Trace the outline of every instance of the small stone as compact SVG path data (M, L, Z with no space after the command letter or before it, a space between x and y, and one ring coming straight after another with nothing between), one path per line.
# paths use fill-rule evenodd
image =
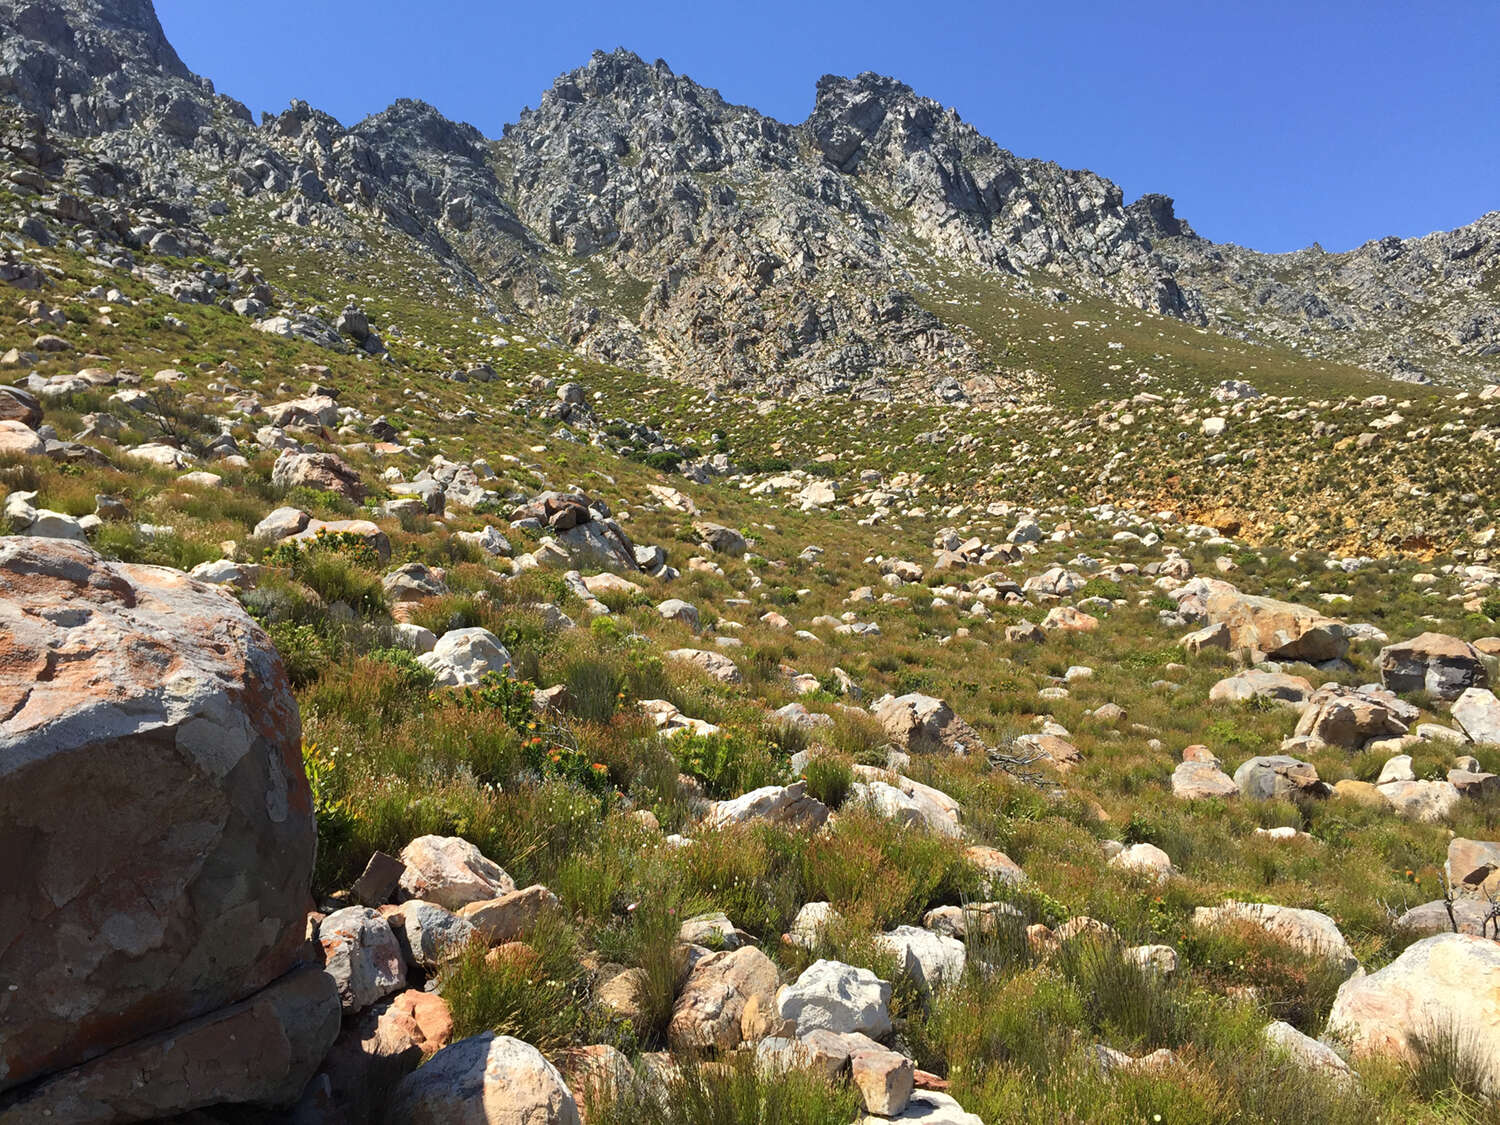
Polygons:
M914 1062L896 1052L883 1049L856 1051L850 1056L851 1078L861 1095L865 1107L868 1112L886 1117L895 1117L903 1112L914 1090Z
M398 886L406 866L401 859L377 850L368 862L364 871L351 889L356 901L366 907L377 907L390 901Z

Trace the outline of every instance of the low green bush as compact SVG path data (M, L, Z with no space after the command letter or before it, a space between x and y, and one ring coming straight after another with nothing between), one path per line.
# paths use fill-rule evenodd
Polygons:
M596 1020L589 1004L587 979L580 965L577 934L558 911L544 911L522 943L507 947L491 958L485 945L478 941L461 952L440 974L440 987L453 1019L455 1040L489 1031L518 1038L547 1052L569 1045L601 1022Z
M803 773L809 795L815 798L833 810L837 810L845 803L854 781L853 771L848 760L825 754L814 754L808 761Z
M783 767L769 746L739 731L722 731L710 735L685 734L674 737L671 744L683 772L700 782L708 796L724 799L749 790L776 783L783 775Z
M775 1073L756 1066L752 1053L742 1051L730 1060L716 1065L687 1061L664 1083L641 1083L615 1097L605 1096L587 1104L590 1125L826 1125L858 1119L862 1108L858 1093L844 1081L833 1082L809 1069Z

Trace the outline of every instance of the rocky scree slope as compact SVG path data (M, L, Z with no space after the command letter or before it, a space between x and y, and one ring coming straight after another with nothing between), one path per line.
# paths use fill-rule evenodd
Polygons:
M11 819L37 828L0 891L27 904L6 957L32 985L7 995L0 1121L130 1121L195 1110L194 1124L395 1120L578 1123L750 1120L768 1102L790 1123L1014 1120L1035 1103L1070 1105L1078 1121L1116 1123L1135 1090L1183 1120L1349 1121L1387 1106L1412 1121L1445 1121L1445 1101L1500 1086L1495 887L1500 569L1261 551L1164 510L1094 506L925 508L911 474L861 473L862 500L806 473L672 477L576 437L597 427L588 386L533 374L529 392L568 407L565 427L543 411L495 409L515 389L499 376L420 387L363 353L332 354L305 340L258 360L253 329L213 309L240 362L151 375L101 365L0 391L6 418L0 616L7 618L0 682ZM105 1040L51 1014L87 987L112 1001L171 991L223 917L136 889L146 874L260 920L181 1004L132 1008ZM189 783L148 786L107 821L124 847L82 852L70 812L139 777L91 787L124 745L134 768ZM1432 1006L1471 1044L1479 1086L1425 1091L1412 1076ZM227 426L212 442L140 440L174 393ZM63 860L101 873L58 912L45 880ZM85 982L65 971L78 927L111 944ZM162 300L126 276L114 316ZM425 434L393 432L399 398ZM104 315L88 322L95 347L110 346ZM66 675L36 675L64 650ZM220 844L200 870L199 838Z
M1020 176L992 144L883 79L829 80L807 127L783 127L628 54L596 56L497 143L407 100L350 130L301 102L261 124L173 64L150 9L73 4L11 14L26 38L9 40L11 92L34 108L0 107L0 221L12 226L0 273L23 297L2 366L71 385L97 362L137 367L314 362L292 343L389 362L411 383L377 432L417 440L432 379L518 392L509 408L545 417L570 435L704 479L739 469L753 487L810 496L809 487L889 520L891 490L862 487L866 471L906 480L895 495L926 510L978 503L1142 503L1257 540L1357 554L1397 551L1486 562L1493 538L1496 393L1443 395L1392 384L1374 375L1216 336L1207 329L1084 294L1028 296L1004 262L1078 259L1087 222L1063 240L1046 221L1006 251L976 215L998 199L993 190L932 182L920 153L940 142L953 167L986 164L985 183ZM931 238L982 247L990 265L968 268L905 235L913 209L867 198L961 198L966 230L931 219ZM899 336L910 354L945 354L959 369L849 378L806 366L820 353L869 363ZM588 404L531 394L536 374L589 381ZM700 313L683 287L754 312L758 329ZM900 284L872 303L846 283L885 270ZM733 244L719 281L680 265ZM762 261L757 288L733 281L742 250ZM485 413L473 398L443 404L443 424ZM823 339L819 308L831 309L849 330ZM1081 175L1067 197L1098 196L1104 183ZM60 456L90 456L91 444L54 438ZM36 77L71 67L64 97ZM795 304L805 337L773 327ZM718 391L650 372L683 368ZM809 408L840 387L858 399ZM831 244L844 261L885 265L829 269ZM1347 503L1351 480L1363 486L1361 505ZM671 182L672 207L651 202Z
M1263 255L1199 239L1163 195L1126 203L1118 186L1099 176L1009 154L958 117L898 82L870 74L820 80L813 114L799 126L784 125L629 52L602 53L563 77L493 143L420 103L404 101L349 129L302 103L257 126L245 108L187 72L165 39L149 3L4 2L0 94L42 118L48 131L86 139L140 180L141 190L200 220L221 209L327 237L356 270L384 231L398 230L485 314L518 315L593 356L705 382L923 394L984 374L1005 376L989 393L1015 394L1025 381L975 351L975 329L934 301L928 271L934 262L1003 279L1044 304L1087 293L1133 308L1409 378L1468 382L1500 371L1499 266L1494 216L1452 233L1372 243L1348 254Z

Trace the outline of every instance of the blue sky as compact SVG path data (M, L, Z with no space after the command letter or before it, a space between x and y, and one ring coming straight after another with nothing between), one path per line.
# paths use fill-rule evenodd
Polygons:
M259 113L300 97L349 124L403 96L420 98L494 137L562 73L585 63L592 49L624 46L786 122L798 122L810 111L819 75L873 70L895 76L947 106L1016 154L1092 169L1120 183L1129 200L1148 190L1172 195L1179 214L1205 236L1274 252L1319 243L1336 251L1388 234L1411 236L1464 224L1500 206L1500 8L1498 0L1300 0L1159 0L1143 3L972 3L806 2L632 4L583 0L518 5L477 0L259 0L254 5L210 0L155 0L168 35L187 64Z

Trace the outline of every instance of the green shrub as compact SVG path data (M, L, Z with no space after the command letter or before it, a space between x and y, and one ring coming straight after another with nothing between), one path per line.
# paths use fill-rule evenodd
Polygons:
M269 565L287 567L294 578L303 583L327 602L340 602L365 615L384 612L385 598L380 576L375 572L381 564L376 550L367 540L351 533L331 533L321 529L313 539L285 541L267 555Z
M1023 1067L1037 1077L1046 1075L1066 1058L1071 1030L1084 1022L1083 998L1063 975L1033 970L982 988L948 989L939 994L930 1010L913 1013L906 1034L918 1066L941 1073L961 1074L969 1083L981 1083L988 1074Z
M1178 1045L1187 1035L1186 1011L1176 1001L1173 988L1161 975L1125 960L1120 947L1113 942L1092 940L1085 934L1066 944L1058 955L1059 963L1084 1000L1086 1016L1094 1029L1108 1041L1150 1048Z
M415 653L405 648L377 648L368 653L368 659L388 666L396 671L401 688L410 692L424 692L430 690L435 682L436 674L418 661Z
M1425 1100L1432 1101L1445 1096L1476 1106L1484 1104L1487 1067L1482 1043L1477 1032L1471 1028L1466 1029L1455 1023L1434 1023L1425 1033L1410 1036L1409 1041L1416 1061L1412 1068L1412 1084Z
M286 505L313 512L326 512L344 515L354 514L358 507L350 500L341 494L330 490L319 490L306 485L298 485L286 491L283 501Z
M1078 598L1089 598L1096 597L1111 600L1118 600L1125 596L1124 588L1118 582L1100 577L1089 578L1078 593Z
M605 722L613 716L624 697L624 678L610 662L592 658L578 658L568 663L562 679L567 688L570 712L586 721Z
M670 473L677 473L683 459L681 455L666 451L660 451L641 456L640 460L648 467L660 471Z
M525 759L530 769L541 779L562 781L576 785L596 794L604 794L610 789L610 778L607 765L597 761L580 747L576 734L559 726L548 726L522 743Z
M305 713L312 716L333 718L372 739L381 738L381 730L390 731L426 711L430 703L428 695L435 679L433 673L418 663L408 649L376 649L364 657L334 662L302 695L300 701Z
M783 769L766 745L739 732L732 731L708 735L687 734L675 736L671 744L683 772L701 782L707 795L719 799L725 799L746 791L777 782Z
M1188 930L1176 943L1184 963L1190 966L1195 978L1217 992L1224 993L1247 987L1253 989L1260 1005L1274 1018L1290 1023L1308 1034L1318 1035L1345 975L1338 959L1303 953L1249 925Z
M629 644L624 650L622 670L624 689L628 698L639 700L664 697L668 693L669 683L664 660L659 650L645 642Z
M185 537L177 533L158 533L148 537L130 523L104 523L92 535L92 544L101 555L129 563L166 566L181 570L190 570L197 565L223 557L216 545Z
M1265 748L1267 741L1265 736L1241 726L1231 718L1221 718L1209 724L1205 732L1210 745L1218 744L1233 747L1254 754L1259 753Z
M632 920L633 963L644 974L636 995L641 1014L641 1026L633 1029L642 1045L665 1045L667 1028L675 1005L679 979L678 934L683 918L674 895L652 894L644 897Z
M687 908L715 908L723 911L737 925L764 941L774 943L807 899L802 879L803 857L808 842L803 834L764 824L755 824L699 833L684 858L682 893Z
M751 456L740 459L740 468L747 473L770 473L785 472L791 469L792 465L791 461L784 457L759 458Z
M492 672L485 672L478 687L465 687L459 697L460 706L472 712L493 714L515 731L534 731L538 728L535 719L535 686L528 681Z
M444 968L440 976L443 997L452 1013L455 1040L490 1031L516 1037L547 1051L571 1045L588 1020L587 984L579 962L577 935L557 911L541 913L532 931L524 936L525 946L505 950L508 955L490 959L484 942L474 942Z
M519 631L520 624L507 619L492 601L467 594L452 594L442 597L426 599L417 604L410 617L411 622L428 629L439 636L450 630L477 627L487 628L497 636L514 658L515 654L514 642L518 639L519 632L508 638L503 631L510 625Z
M268 623L267 629L271 639L281 657L288 676L294 687L301 688L312 684L336 660L336 651L321 631L313 626L285 620Z
M773 718L764 728L766 738L776 756L783 760L788 760L808 747L811 738L809 729L799 723Z
M809 795L820 801L831 809L836 810L844 804L854 781L853 772L848 761L831 755L814 755L809 760L803 772Z
M310 589L275 572L265 572L255 589L239 592L238 597L248 613L265 627L275 622L327 625L327 607Z
M922 914L932 906L961 903L977 889L977 875L965 859L959 842L893 823L865 808L846 804L833 831L817 835L808 843L803 859L807 901L830 901L838 911L882 931L894 924L920 922Z
M336 863L355 833L356 816L350 803L341 793L335 774L337 767L337 751L320 749L318 743L303 741L302 758L312 797L318 835L317 859L320 872L315 873L315 883L322 882L318 874L327 874L322 870L327 864Z
M731 1060L709 1066L689 1059L664 1083L638 1084L617 1096L604 1096L588 1103L587 1114L590 1125L828 1125L860 1118L861 1103L858 1093L844 1081L833 1082L811 1070L792 1070L778 1074L757 1067L752 1052L739 1052Z

